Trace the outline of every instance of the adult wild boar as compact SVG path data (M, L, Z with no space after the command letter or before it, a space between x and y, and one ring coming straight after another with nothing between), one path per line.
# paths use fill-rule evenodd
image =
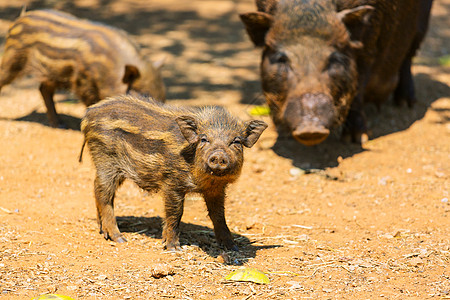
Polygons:
M272 118L279 132L290 132L296 140L306 145L315 145L325 140L333 127L344 124L343 135L351 137L353 142L361 142L367 138L366 120L362 109L365 102L380 104L393 94L394 102L399 104L405 100L411 107L415 101L414 88L410 67L412 58L426 33L432 0L257 0L258 12L245 13L240 15L250 37L255 45L263 48L261 67L262 88L266 99L271 110Z
M56 89L70 89L88 106L106 97L133 91L151 96L162 101L165 101L165 89L160 72L161 62L153 63L141 55L139 47L124 31L98 23L80 19L68 14L51 10L38 10L24 13L11 25L6 38L5 49L0 69L0 89L22 75L34 75L41 82L40 91L45 103L50 124L54 127L64 127L57 115L53 98Z

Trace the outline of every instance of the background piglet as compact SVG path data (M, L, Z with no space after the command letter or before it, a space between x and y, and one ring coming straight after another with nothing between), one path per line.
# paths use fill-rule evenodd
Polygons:
M153 63L139 53L139 47L124 31L98 23L80 19L68 14L51 10L38 10L25 13L12 24L7 34L4 53L0 68L0 89L18 77L25 75L34 75L41 83L39 88L46 105L48 118L51 126L56 127L64 127L57 115L53 99L54 94L57 89L67 89L72 91L88 106L93 104L106 97L133 91L151 96L161 101L165 101L165 87L160 72L161 62Z

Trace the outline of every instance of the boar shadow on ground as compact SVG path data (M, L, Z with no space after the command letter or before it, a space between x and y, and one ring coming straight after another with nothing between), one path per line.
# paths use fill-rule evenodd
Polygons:
M284 136L279 136L276 141L276 142L272 148L275 153L280 156L291 159L294 166L312 172L317 169L323 169L338 166L338 158L340 157L344 158L352 156L365 150L360 145L344 143L340 140L338 135L329 136L326 141L319 145L308 147L302 145L292 138Z
M182 247L185 245L196 245L211 257L216 257L224 251L219 246L216 241L212 227L203 226L190 223L181 222L180 227L180 243ZM124 216L118 216L117 221L120 231L124 233L141 234L154 239L162 239L162 217L146 217ZM232 232L233 238L236 244L239 248L239 252L233 251L227 251L233 261L229 264L238 265L245 264L249 258L254 258L258 250L262 249L284 247L281 245L263 245L253 246L249 238L239 234ZM182 251L192 251L189 248ZM164 248L161 242L161 250ZM133 243L131 240L129 243Z
M21 121L39 123L46 126L51 127L48 121L48 119L46 113L41 113L34 110L27 115L17 118L11 120L16 121ZM59 117L66 126L67 127L63 129L68 129L80 131L80 126L81 120L80 118L69 115L59 113L58 115ZM7 119L10 120L12 119Z
M428 109L432 109L432 103L441 98L450 96L450 87L446 84L431 78L428 74L420 73L415 75L416 95L418 100L413 108L408 108L405 104L399 107L395 106L390 99L378 109L370 104L366 105L365 110L370 130L370 136L371 140L397 132L406 130L417 121L423 118ZM367 150L362 146L355 144L346 143L340 140L340 130L335 130L326 141L318 145L310 147L304 146L295 141L292 137L279 136L273 148L274 152L283 157L292 159L294 166L307 170L322 169L337 166L339 157L346 158ZM440 110L436 110L441 116L442 123L449 121L448 111Z
M443 97L448 97L450 94L450 87L446 84L433 78L429 75L424 73L419 73L414 76L417 103L411 109L404 105L400 107L396 107L389 101L382 106L379 112L373 107L369 110L365 111L368 117L370 129L372 127L372 139L408 129L413 124L417 121L422 119L429 109L433 110L432 103Z

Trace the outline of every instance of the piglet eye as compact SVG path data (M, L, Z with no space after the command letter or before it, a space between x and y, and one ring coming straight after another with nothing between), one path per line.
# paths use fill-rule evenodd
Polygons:
M242 144L242 140L241 139L237 137L238 138L235 138L232 142L232 144L237 145L241 145Z

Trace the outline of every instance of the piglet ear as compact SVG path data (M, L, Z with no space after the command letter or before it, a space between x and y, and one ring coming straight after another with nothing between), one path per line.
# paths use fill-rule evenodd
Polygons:
M265 42L265 37L267 32L271 26L273 22L273 16L269 14L262 12L252 12L248 13L240 14L240 17L246 28L248 35L257 48L258 47L264 46Z
M133 82L135 80L140 77L140 73L137 67L133 65L126 65L125 68L125 72L123 77L122 80L123 83L131 85Z
M246 128L245 131L244 136L243 145L249 148L253 146L259 138L262 133L267 127L268 126L265 122L258 120L254 120L246 122L245 123Z
M199 138L198 135L198 129L195 118L194 118L190 116L181 116L176 118L176 121L183 135L188 142L192 144L197 142Z

